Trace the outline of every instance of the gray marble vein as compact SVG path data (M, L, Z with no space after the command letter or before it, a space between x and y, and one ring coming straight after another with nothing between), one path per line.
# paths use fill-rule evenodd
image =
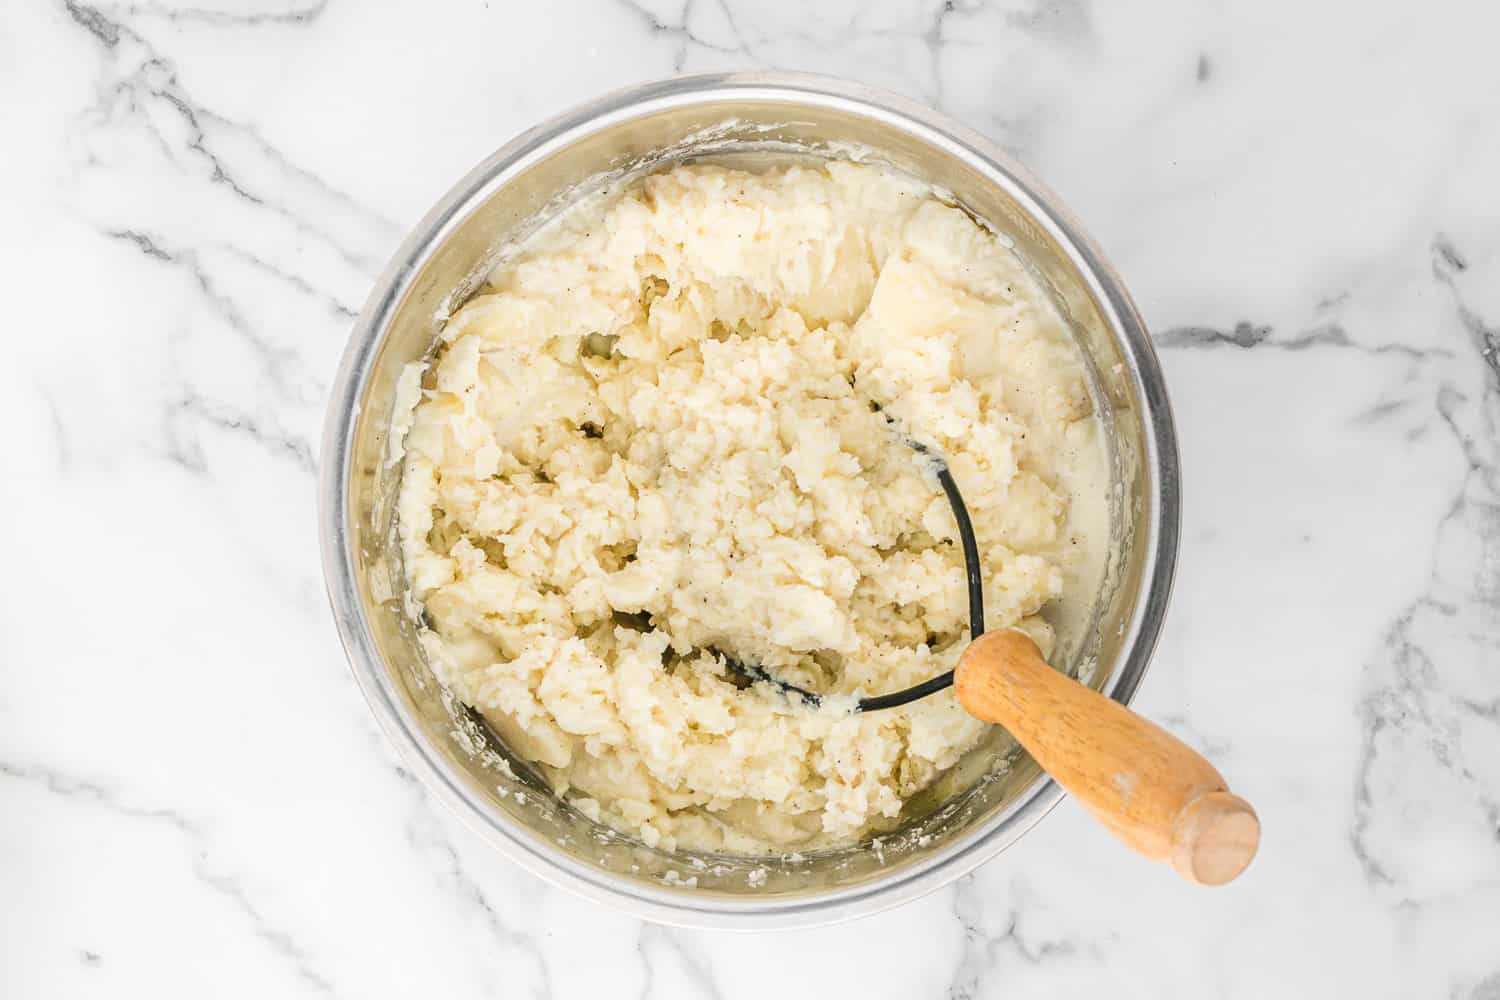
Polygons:
M189 471L202 475L208 473L209 468L203 445L194 432L201 426L244 437L274 455L288 458L309 475L315 471L315 461L310 443L301 437L268 425L252 415L236 412L185 387L182 395L168 402L164 419L166 430L166 453L169 458Z
M175 23L201 23L218 27L309 25L321 17L328 7L330 0L311 0L311 2L292 2L284 4L284 9L236 11L195 6L160 3L106 3L97 8L116 18L132 18L141 17L158 18Z
M1344 327L1336 323L1323 324L1288 337L1275 337L1271 325L1257 325L1242 320L1229 330L1203 326L1170 328L1152 338L1163 349L1206 349L1229 347L1247 350L1255 348L1295 352L1323 348L1346 349L1374 355L1389 354L1418 359L1433 357L1453 357L1452 352L1446 348L1423 349L1400 343L1364 344L1354 341Z
M270 954L293 969L297 977L323 994L337 995L331 984L317 970L311 959L298 945L290 934L269 921L235 877L210 868L212 836L202 823L173 808L135 805L106 784L65 774L49 768L23 765L0 760L0 777L35 784L53 795L71 802L87 804L133 820L142 820L173 831L185 844L193 872L198 881L226 900L241 914L254 936L263 943ZM96 953L85 950L82 954L86 965L97 966L103 963Z
M1370 688L1360 707L1364 735L1356 781L1352 844L1367 876L1401 904L1421 905L1434 891L1421 885L1425 865L1418 846L1432 833L1473 845L1462 861L1467 879L1500 887L1500 762L1485 747L1500 740L1500 685L1486 666L1500 662L1500 515L1499 467L1500 369L1496 365L1497 333L1468 302L1460 280L1467 268L1461 253L1447 238L1440 237L1432 244L1433 278L1447 295L1470 352L1469 378L1443 380L1435 406L1462 460L1462 471L1434 537L1429 582L1398 615L1365 672Z
M218 286L196 251L169 249L153 236L132 230L104 230L103 235L130 245L151 260L163 262L181 270L188 276L216 317L227 327L242 338L255 354L266 377L280 389L287 385L286 367L299 363L295 352L279 348L256 329L237 302Z
M963 934L961 957L946 994L953 1000L974 1000L979 997L1003 994L1008 971L1013 966L1045 966L1081 962L1099 964L1107 952L1097 943L1070 936L1055 936L1032 931L1028 914L1039 902L1021 879L1013 880L1011 905L998 911L992 900L984 895L972 878L965 878L953 890L953 914Z
M502 952L518 955L525 964L530 984L523 986L516 981L524 972L519 969L508 970L506 982L485 983L484 994L498 997L530 996L540 1000L547 1000L553 995L548 960L533 934L511 925L487 899L484 891L465 869L457 851L432 818L433 803L424 795L419 795L421 807L415 812L407 828L407 835L414 851L428 858L448 891L466 909L478 915L487 933L491 946Z

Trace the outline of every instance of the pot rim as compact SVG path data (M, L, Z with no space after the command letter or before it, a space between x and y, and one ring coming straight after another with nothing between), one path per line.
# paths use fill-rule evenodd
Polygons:
M708 105L724 99L830 108L894 125L946 156L959 158L1001 188L1076 266L1123 355L1142 413L1143 464L1150 481L1140 596L1127 626L1118 666L1103 692L1127 705L1140 685L1157 642L1172 587L1180 533L1180 477L1175 427L1158 360L1143 321L1117 273L1057 197L1000 149L977 133L912 100L843 80L806 73L709 73L651 82L617 90L545 121L508 141L454 185L410 232L381 274L353 327L332 388L323 430L319 486L319 534L327 594L352 672L380 726L425 787L448 805L464 823L516 864L545 881L652 921L684 927L746 929L816 926L867 915L911 901L959 878L1012 845L1060 801L1063 790L1044 773L1007 806L933 855L857 886L794 897L729 896L655 887L579 862L473 796L463 776L431 748L378 653L357 583L349 494L355 428L375 358L390 321L422 268L476 207L533 163L591 133L665 109Z

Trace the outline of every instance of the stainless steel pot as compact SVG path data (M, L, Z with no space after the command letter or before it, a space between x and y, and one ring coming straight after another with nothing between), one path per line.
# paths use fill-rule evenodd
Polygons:
M952 881L1005 849L1041 819L1063 794L1000 730L911 808L903 829L857 847L765 861L656 850L592 822L550 794L475 717L439 687L424 662L402 591L398 548L393 543L393 499L400 473L386 446L395 384L402 366L430 353L443 320L472 293L503 248L591 185L691 157L869 156L923 178L1011 240L1050 292L1093 368L1094 401L1106 429L1113 472L1111 553L1107 584L1083 625L1065 634L1059 664L1124 703L1134 694L1149 661L1166 606L1178 545L1179 485L1175 436L1162 378L1145 329L1119 278L1054 197L982 137L916 104L852 84L809 76L738 74L680 78L611 94L517 136L459 182L416 227L379 280L353 332L332 392L323 440L320 509L322 552L329 596L355 676L380 723L423 783L501 852L548 881L655 921L703 927L791 927L836 921L894 906Z

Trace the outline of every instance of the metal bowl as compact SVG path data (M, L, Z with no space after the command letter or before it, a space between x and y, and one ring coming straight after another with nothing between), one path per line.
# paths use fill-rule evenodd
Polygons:
M652 920L701 927L792 927L832 922L890 907L949 883L1002 851L1040 820L1063 794L1000 729L933 789L909 803L900 828L854 847L763 860L659 851L593 822L551 794L481 721L437 685L415 641L416 625L404 600L392 502L401 474L386 447L395 383L402 366L430 354L443 320L469 296L508 245L592 185L688 159L855 155L882 161L930 182L979 220L1008 236L1052 297L1092 367L1094 403L1104 425L1112 474L1110 559L1104 588L1080 626L1066 631L1055 662L1123 703L1134 694L1149 661L1167 603L1178 544L1179 484L1175 434L1160 371L1145 328L1120 280L1057 199L984 138L916 104L849 83L800 75L734 74L680 78L613 93L517 136L461 180L418 225L380 278L353 330L332 392L323 439L320 512L322 553L329 597L355 677L377 718L420 780L502 853L545 880Z

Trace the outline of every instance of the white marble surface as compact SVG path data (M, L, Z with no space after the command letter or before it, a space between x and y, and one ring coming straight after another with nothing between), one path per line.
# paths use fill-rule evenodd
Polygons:
M10 0L0 8L0 215L7 346L0 398L13 449L0 480L6 557L0 637L0 997L767 996L1500 997L1500 69L1496 7L1466 2L1111 3L1083 0L826 1L674 0L363 2L356 0ZM833 929L753 939L654 929L549 888L491 853L399 771L349 677L325 604L317 555L313 476L323 399L354 311L403 232L460 173L528 123L620 84L682 71L754 66L824 70L916 95L996 137L1052 183L1117 262L1158 336L1181 427L1186 483L1185 548L1163 647L1137 705L1207 749L1264 817L1264 852L1243 881L1220 891L1195 890L1124 852L1067 802L1019 846L959 885L892 913Z

